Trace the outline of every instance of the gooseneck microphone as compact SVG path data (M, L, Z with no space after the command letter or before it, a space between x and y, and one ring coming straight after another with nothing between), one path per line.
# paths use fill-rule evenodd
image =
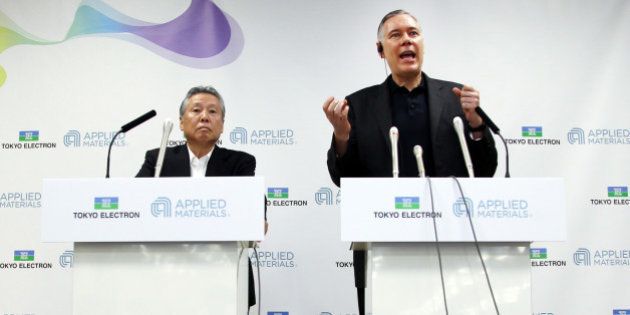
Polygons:
M500 134L500 130L497 126L481 108L482 107L477 106L475 109L476 113L481 117L486 125L496 134Z
M111 149L114 142L116 138L120 133L124 133L143 123L156 115L156 110L152 110L124 125L121 128L113 137L109 145L107 157L106 174L105 178L109 178L110 176L109 172L110 168L110 163Z
M509 166L509 155L508 148L506 140L502 136L498 127L482 109L478 106L475 109L476 113L482 118L484 122L492 132L496 134L502 140L505 150L506 166L505 177L508 178L510 177Z
M425 170L422 155L423 155L423 151L421 146L416 144L413 148L413 153L416 159L419 175L417 175L421 178L425 177Z
M464 157L465 164L470 178L474 178L474 174L472 162L465 137L464 132L464 128L462 120L459 116L453 117L453 125L456 132L459 140L462 153Z
M399 173L398 156L398 145L397 145L399 137L399 133L397 127L393 126L390 129L389 136L391 145L392 163L392 170L393 178L398 178Z
M128 123L122 126L120 132L125 133L139 125L156 116L156 110L152 110L148 112Z
M163 131L161 143L156 163L154 177L159 177L162 167L165 156L165 152L167 145L169 136L171 132L173 127L173 123L170 119L166 119L163 124Z

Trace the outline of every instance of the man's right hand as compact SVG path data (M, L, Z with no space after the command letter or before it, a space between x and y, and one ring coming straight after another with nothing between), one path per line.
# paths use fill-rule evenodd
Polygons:
M346 100L337 100L330 96L323 104L323 109L327 118L333 127L334 131L335 145L335 149L338 155L339 156L343 156L346 151L351 129L351 126L348 120L348 115L349 107Z

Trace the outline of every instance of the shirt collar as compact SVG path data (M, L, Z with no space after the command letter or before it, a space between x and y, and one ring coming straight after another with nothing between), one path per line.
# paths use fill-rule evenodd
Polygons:
M422 78L420 83L421 84L410 91L409 91L403 86L399 86L393 79L392 75L389 75L386 81L387 81L387 85L390 92L390 95L394 93L399 93L404 92L405 94L413 92L417 90L417 92L425 92L426 90L426 76L423 71L421 73Z
M212 153L213 153L215 145L206 155L205 155L200 158L197 158L195 154L193 153L187 143L187 147L189 155L189 161L192 166L194 162L197 161L202 165L207 165L208 162Z

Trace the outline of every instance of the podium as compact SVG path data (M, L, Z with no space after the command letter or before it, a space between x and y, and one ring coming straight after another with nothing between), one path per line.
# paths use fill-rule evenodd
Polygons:
M564 186L562 178L531 179L459 178L464 195L463 199L454 178L437 178L429 180L422 178L342 178L341 240L354 242L355 249L368 250L367 273L366 312L375 315L404 314L446 314L445 299L449 314L495 314L490 292L475 245L466 209L472 214L472 221L500 313L514 315L532 315L530 243L541 241L566 241L566 215ZM441 255L444 287L443 291L437 248L438 244ZM435 231L440 242L436 242Z
M261 177L208 177L202 178L66 179L44 179L43 185L42 238L44 242L74 242L73 289L73 314L246 314L248 305L248 248L252 241L262 240L264 236L264 183Z

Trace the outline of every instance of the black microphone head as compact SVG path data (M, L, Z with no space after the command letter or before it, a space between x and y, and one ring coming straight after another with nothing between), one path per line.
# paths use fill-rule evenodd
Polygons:
M475 110L483 120L486 125L496 134L500 134L500 130L497 126L481 108L482 107L477 106L475 109Z
M157 114L155 110L152 110L130 122L126 124L121 127L121 132L125 133L139 125L150 119L155 116Z

